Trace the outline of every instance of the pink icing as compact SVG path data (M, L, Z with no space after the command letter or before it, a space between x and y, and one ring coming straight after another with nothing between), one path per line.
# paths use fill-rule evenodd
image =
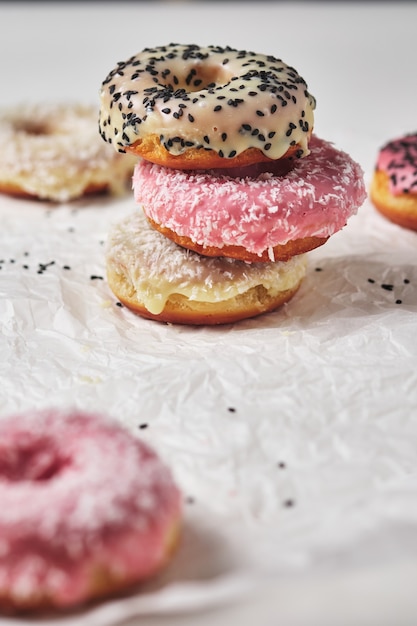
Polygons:
M391 141L382 148L378 156L377 165L377 169L383 171L389 175L389 190L394 195L405 193L417 194L417 132Z
M199 245L221 247L225 245L239 245L254 253L259 255L269 248L292 240L311 236L328 237L343 227L350 216L355 213L366 197L362 169L347 154L336 149L331 144L313 136L309 144L310 154L304 158L295 160L293 169L283 176L264 172L255 177L238 178L213 171L182 171L162 167L142 160L136 166L133 178L134 199L143 206L148 217L182 236L186 236Z
M89 598L94 580L94 573L102 569L127 582L134 582L153 573L165 560L167 535L180 517L180 495L169 471L150 448L118 425L95 416L78 413L59 413L50 411L0 419L0 596L13 597L15 601L25 601L40 592L49 595L56 606L68 606L80 603Z

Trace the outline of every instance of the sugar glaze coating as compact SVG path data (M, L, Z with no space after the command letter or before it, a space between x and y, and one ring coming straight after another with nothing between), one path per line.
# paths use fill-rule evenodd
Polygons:
M124 62L119 62L103 82L101 92L100 132L104 140L112 144L119 152L153 134L170 154L179 155L192 148L201 148L215 151L221 158L232 159L249 148L256 148L270 159L279 159L293 146L297 146L297 156L308 154L308 140L313 128L315 99L308 91L306 83L296 70L275 57L226 47L171 44L144 50Z

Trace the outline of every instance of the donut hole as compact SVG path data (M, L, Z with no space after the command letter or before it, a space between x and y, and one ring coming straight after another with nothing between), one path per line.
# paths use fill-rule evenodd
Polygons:
M15 131L22 134L32 136L49 136L57 132L46 122L42 122L34 120L26 120L23 122L17 122L15 126Z
M68 460L62 457L57 451L54 445L49 439L44 438L33 442L19 442L17 446L2 451L0 446L0 479L2 478L12 482L38 482L47 481L57 477L68 464Z
M187 73L187 71L180 79L180 87L189 92L194 92L203 90L209 88L214 88L217 86L223 86L230 81L233 76L233 74L222 66L216 65L210 65L208 62L207 64L195 66Z

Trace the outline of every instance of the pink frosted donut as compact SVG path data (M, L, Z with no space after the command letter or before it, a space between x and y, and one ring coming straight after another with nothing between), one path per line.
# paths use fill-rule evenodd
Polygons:
M362 168L347 154L313 135L309 145L311 152L306 158L294 160L290 171L276 174L266 171L259 173L247 170L239 177L231 176L228 171L185 171L170 169L141 160L135 167L133 182L135 200L142 205L149 220L155 228L181 245L207 256L227 256L248 261L286 260L295 254L303 253L325 242L327 238L344 226L351 215L355 213L366 197Z
M417 231L417 132L391 140L380 149L370 188L370 197L377 210L392 222L409 229Z
M125 588L151 575L165 564L177 540L181 514L180 495L169 471L150 448L120 426L98 417L77 412L64 413L49 411L0 419L0 609L8 611L71 607Z

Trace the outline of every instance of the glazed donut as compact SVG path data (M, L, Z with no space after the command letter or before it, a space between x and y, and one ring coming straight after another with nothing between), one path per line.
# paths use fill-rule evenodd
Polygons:
M409 229L417 231L417 132L400 137L389 142L382 147L378 155L376 166L371 184L370 193L371 200L379 212L392 222Z
M50 410L8 417L0 420L0 610L10 612L19 611L69 608L126 589L150 576L166 564L178 539L181 515L180 493L169 471L150 448L119 425L97 415L91 415L78 411L56 411Z
M138 210L113 226L107 241L106 258L108 284L118 299L130 309L146 318L178 324L209 325L229 323L256 316L275 309L291 299L300 285L306 270L306 260L304 255L297 256L285 263L247 263L223 257L207 258L178 246L150 226L142 211Z
M235 167L264 161L268 162L293 154L299 157L308 154L308 142L313 128L315 99L308 91L306 83L296 70L277 58L229 47L170 44L166 46L146 49L124 62L119 62L103 82L101 91L100 132L104 140L113 144L116 150L130 152L161 165L182 169L207 169L227 166Z
M113 193L120 193L131 176L136 159L127 155L119 155L101 141L97 128L97 119L98 113L94 107L75 104L32 104L0 112L0 192L18 196L36 198L56 202L63 202L75 199L88 194L107 190Z
M310 142L310 154L304 158L295 160L291 169L284 175L274 175L271 171L254 176L236 177L224 174L222 170L202 171L184 171L167 168L141 160L136 165L133 178L134 199L142 206L152 226L182 246L208 256L226 256L249 262L287 260L295 255L304 253L322 244L334 233L342 228L364 200L366 196L362 170L348 155L313 135Z

